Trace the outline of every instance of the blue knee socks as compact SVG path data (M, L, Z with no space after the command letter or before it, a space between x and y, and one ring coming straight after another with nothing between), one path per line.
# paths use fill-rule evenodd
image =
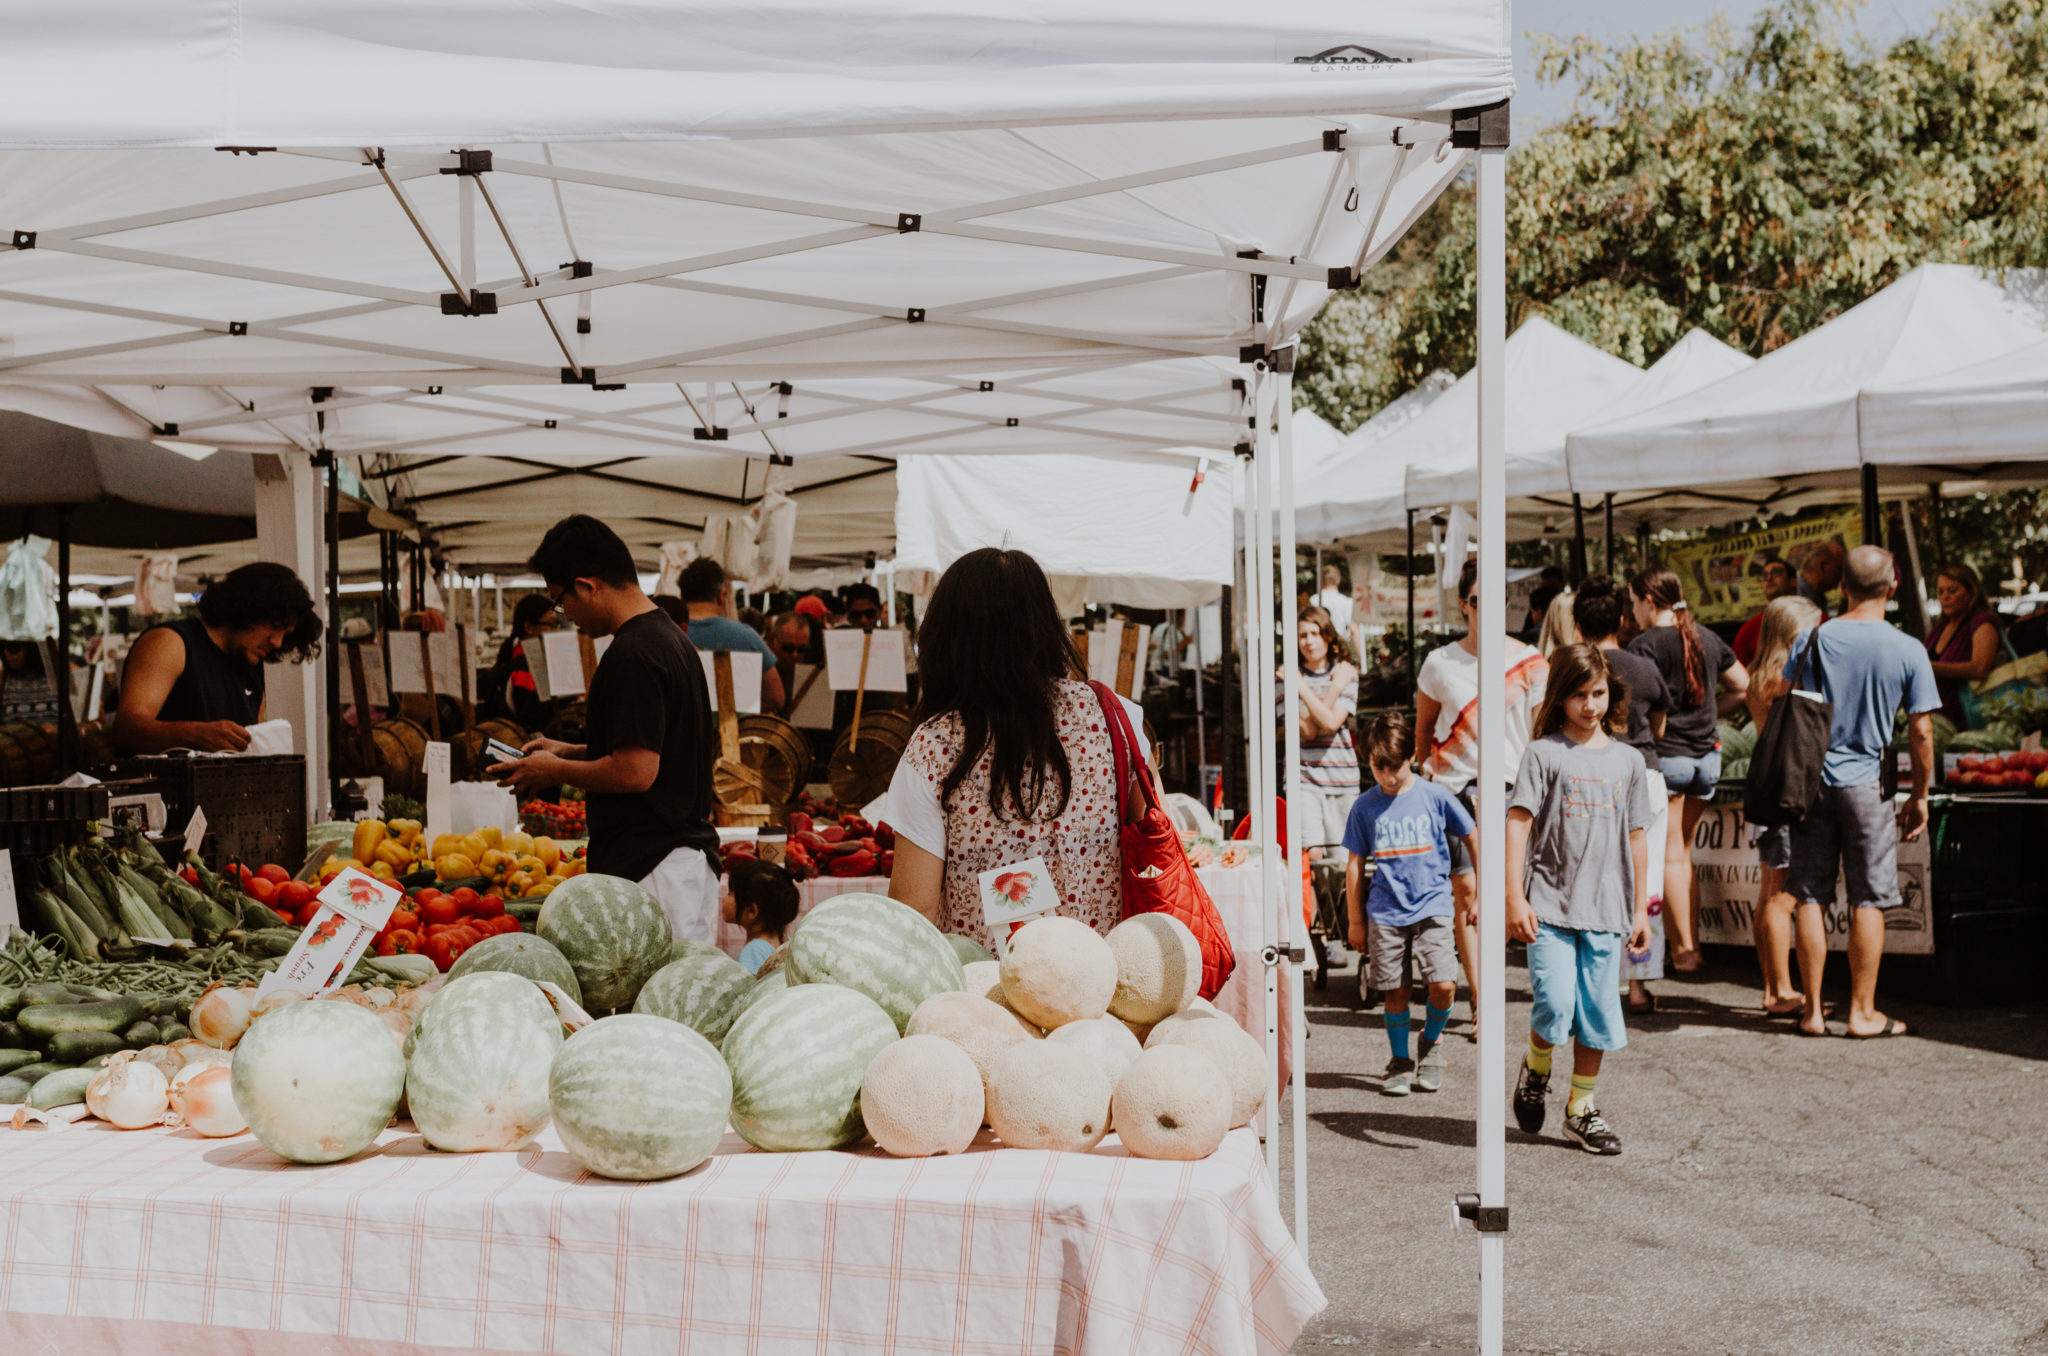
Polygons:
M1426 1021L1421 1040L1425 1049L1432 1047L1438 1042L1451 1015L1451 1008L1440 1009L1433 1006L1426 1006Z
M1410 1059L1410 1041L1411 1019L1409 1011L1405 1009L1397 1013L1390 1009L1385 1012L1384 1023L1394 1059Z

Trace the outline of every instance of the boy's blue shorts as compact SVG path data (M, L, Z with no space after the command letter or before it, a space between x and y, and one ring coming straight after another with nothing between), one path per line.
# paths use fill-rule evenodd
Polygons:
M1555 1046L1570 1038L1589 1049L1608 1050L1623 1048L1627 1042L1620 992L1622 987L1620 967L1625 951L1626 938L1617 933L1567 929L1539 920L1537 939L1527 945L1527 964L1533 992L1531 1031L1545 1044Z

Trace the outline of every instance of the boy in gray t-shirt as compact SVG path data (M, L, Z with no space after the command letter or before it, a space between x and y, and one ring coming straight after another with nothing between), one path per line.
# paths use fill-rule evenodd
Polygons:
M1569 1036L1575 1046L1565 1136L1593 1154L1620 1153L1620 1140L1592 1103L1604 1053L1627 1044L1619 995L1622 951L1646 952L1649 942L1646 830L1652 817L1646 768L1639 751L1619 741L1627 729L1626 694L1611 699L1608 664L1600 649L1576 643L1551 655L1549 683L1533 737L1523 756L1508 807L1506 909L1508 934L1525 942L1533 998L1528 1046L1512 1104L1517 1123L1532 1136L1542 1130L1553 1049Z

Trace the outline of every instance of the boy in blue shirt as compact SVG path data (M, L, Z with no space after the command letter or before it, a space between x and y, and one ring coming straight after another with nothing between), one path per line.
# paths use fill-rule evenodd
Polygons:
M1380 1089L1384 1096L1406 1096L1413 1090L1436 1092L1442 1085L1441 1035L1452 1010L1459 967L1452 922L1451 839L1472 850L1473 819L1456 797L1435 782L1417 779L1409 762L1415 745L1411 723L1401 714L1375 717L1365 732L1364 751L1376 785L1353 804L1345 832L1349 945L1362 956L1371 987L1386 992L1385 1025L1392 1053ZM1426 1023L1414 1058L1410 1056L1410 970L1426 985ZM1365 859L1375 863L1369 893L1365 885Z

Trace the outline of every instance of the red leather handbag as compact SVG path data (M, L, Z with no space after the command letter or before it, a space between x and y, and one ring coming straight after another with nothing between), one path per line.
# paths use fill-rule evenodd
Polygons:
M1121 895L1123 917L1152 912L1165 912L1187 926L1200 944L1203 958L1202 998L1213 999L1233 973L1237 961L1219 912L1188 861L1177 830L1161 803L1152 776L1133 774L1137 738L1119 698L1103 683L1093 684L1109 732L1116 768L1121 849Z

